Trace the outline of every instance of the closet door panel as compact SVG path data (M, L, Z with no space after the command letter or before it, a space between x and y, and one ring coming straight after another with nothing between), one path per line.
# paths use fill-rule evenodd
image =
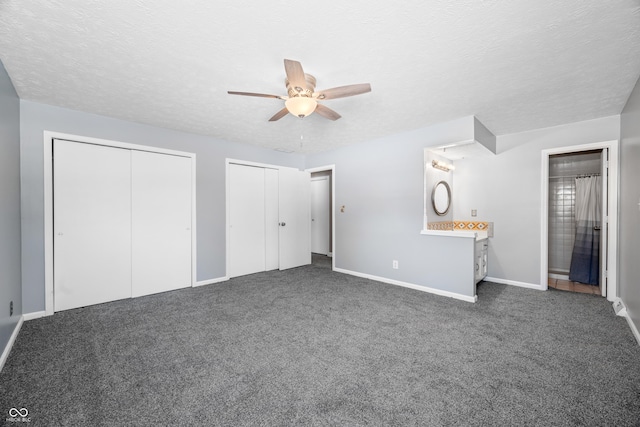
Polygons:
M311 232L310 221L310 173L293 169L284 168L279 171L279 216L280 220L279 237L279 266L280 270L311 264L311 255L310 236Z
M266 250L265 257L266 266L265 267L266 271L274 270L279 268L279 227L278 223L279 219L278 202L278 170L274 169L264 169L265 175L265 246Z
M229 277L235 277L265 271L266 264L265 199L265 174L263 168L230 164L229 170Z
M54 148L54 310L59 311L131 297L131 178L130 151L116 148L59 140L55 140Z
M191 158L140 151L132 151L132 293L134 297L172 290L191 286L192 278L192 179Z

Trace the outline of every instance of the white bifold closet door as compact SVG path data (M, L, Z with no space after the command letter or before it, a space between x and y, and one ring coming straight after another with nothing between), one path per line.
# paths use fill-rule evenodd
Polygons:
M235 277L250 274L266 270L266 244L265 221L265 169L261 168L231 164L229 168L229 186L230 190L229 199L229 243L230 259L228 276Z
M191 220L192 198L191 158L74 142L57 140L54 143L54 310L58 311L191 286L192 260Z
M266 251L265 256L265 270L268 271L278 269L280 265L279 254L279 170L264 168L265 178L265 247Z
M57 140L54 146L54 308L59 311L131 297L131 156L129 150Z
M230 164L228 173L229 185L229 278L270 270L292 268L310 263L309 173L292 169L276 169L235 164Z
M132 181L131 185L132 215L132 296L134 297L187 287L191 285L191 262L192 252L191 229L192 185L191 158L140 151L132 151Z

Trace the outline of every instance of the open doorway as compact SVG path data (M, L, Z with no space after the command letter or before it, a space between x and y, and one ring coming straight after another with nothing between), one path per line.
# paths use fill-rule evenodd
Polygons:
M606 142L547 150L543 150L543 187L541 285L545 288L551 287L560 290L600 295L612 301L616 296L616 277L617 183L617 141Z
M335 255L334 250L334 201L335 173L334 166L327 166L307 170L310 172L311 186L310 208L311 218L311 227L310 225L312 262L319 265L329 265L333 268Z
M559 290L599 295L603 294L603 284L600 277L602 248L601 241L603 210L602 196L603 184L603 162L606 158L607 149L562 153L549 156L549 204L548 215L549 275L548 286Z

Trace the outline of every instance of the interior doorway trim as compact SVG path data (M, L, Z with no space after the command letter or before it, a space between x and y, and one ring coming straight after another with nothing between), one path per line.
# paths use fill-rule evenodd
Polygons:
M331 262L332 270L335 270L336 260L337 257L335 231L336 233L335 213L336 209L335 198L336 172L335 164L331 164L333 165L328 165L306 169L308 173L324 172L331 171L331 204L332 208L331 213L331 244L330 248L331 256Z
M549 176L549 162L550 156L559 154L578 153L584 151L608 149L609 154L608 163L608 187L607 198L609 215L608 220L609 228L606 251L607 251L608 260L606 299L613 302L618 297L617 274L617 250L618 228L619 166L618 147L620 143L616 140L569 146L542 150L541 161L541 260L540 280L541 289L548 290L548 206Z
M192 153L122 142L49 131L45 130L43 144L44 194L44 240L45 294L45 316L54 315L54 271L53 200L53 140L58 139L76 142L133 150L142 151L186 157L191 159L191 196L192 203L191 210L191 249L192 253L191 264L191 287L195 286L197 277L196 212L196 154Z

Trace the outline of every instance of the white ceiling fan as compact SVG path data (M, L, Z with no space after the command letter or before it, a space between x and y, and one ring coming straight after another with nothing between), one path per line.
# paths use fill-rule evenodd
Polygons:
M274 98L285 100L285 107L269 119L269 121L277 121L289 113L298 117L303 118L315 112L320 115L331 120L336 120L341 117L338 113L318 102L320 100L326 100L347 97L366 93L371 91L370 83L356 84L338 87L320 91L315 90L316 81L315 77L309 74L305 74L300 62L286 59L284 61L286 75L285 84L289 95L285 96L246 92L228 91L229 94L270 98Z

